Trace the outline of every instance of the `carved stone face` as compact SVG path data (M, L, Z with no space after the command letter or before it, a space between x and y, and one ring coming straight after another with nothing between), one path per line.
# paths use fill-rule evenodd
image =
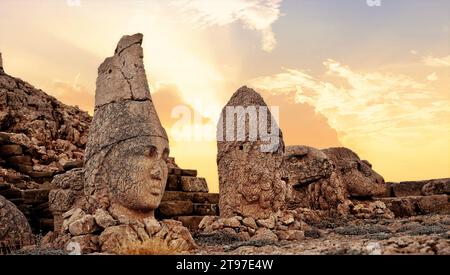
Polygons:
M335 178L333 164L327 156L319 150L308 146L287 146L285 152L283 166L285 173L285 179L288 183L287 204L289 208L306 207L326 209L332 204L339 200L335 194L324 194L329 185L337 193L341 191Z
M334 168L330 160L326 155L326 154L315 148L304 146L287 146L284 158L284 165L285 169L288 173L287 180L293 188L300 188L325 178L329 178Z
M371 164L365 160L361 160L357 154L346 148L331 148L323 150L336 166L336 170L339 176L344 183L350 196L363 198L366 197L381 196L387 194L388 190L383 177L373 170Z
M110 154L107 158L107 162L115 162L115 166L107 165L110 167L118 167L117 171L108 171L109 191L112 198L112 204L119 204L119 207L143 214L148 213L148 216L152 216L154 211L160 204L166 185L168 174L168 170L166 162L169 153L169 149L162 144L150 144L148 136L144 138L137 138L118 144L112 148Z

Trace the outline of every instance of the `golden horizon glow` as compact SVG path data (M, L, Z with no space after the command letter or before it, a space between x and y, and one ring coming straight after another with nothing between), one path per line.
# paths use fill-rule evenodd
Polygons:
M340 146L348 147L372 163L375 170L384 176L387 181L398 181L450 177L450 60L448 16L429 1L411 0L408 5L390 2L378 8L371 8L355 1L328 9L326 1L241 0L213 1L208 0L128 1L80 1L81 6L68 6L65 1L18 1L6 0L0 2L0 24L5 27L0 30L0 46L6 72L27 81L69 105L76 105L92 114L93 110L97 67L107 57L112 55L116 44L123 34L144 33L144 60L154 102L162 122L169 134L171 153L182 168L199 170L199 176L206 177L211 191L218 192L215 142L210 140L177 140L171 131L178 119L171 116L173 108L181 105L199 113L203 122L191 121L196 126L214 125L218 114L234 91L245 85L251 86L261 93L269 106L280 106L280 123L287 145L303 144L320 148ZM420 24L415 20L425 9L429 17ZM367 22L361 24L359 15L363 15ZM214 134L211 126L207 133Z

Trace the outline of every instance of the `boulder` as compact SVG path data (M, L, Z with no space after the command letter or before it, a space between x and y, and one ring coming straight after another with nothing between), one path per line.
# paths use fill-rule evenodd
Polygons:
M236 228L240 227L241 225L241 223L238 217L230 217L232 218L227 218L221 219L222 222L225 227Z
M109 213L109 212L103 209L97 209L95 213L94 217L96 224L103 228L105 228L113 226L117 224L117 222Z
M243 225L251 228L256 230L258 227L258 226L253 218L249 217L247 217L243 219L242 222Z
M264 227L268 229L274 229L276 224L276 221L275 216L271 216L267 219L260 219L255 222L261 227Z
M73 236L77 236L89 234L94 233L98 228L95 222L95 220L93 216L89 214L85 215L81 218L69 224L69 231Z
M0 196L0 251L7 249L18 249L24 246L30 245L34 243L34 239L32 233L31 228L27 220L23 214L18 210L16 206L7 200L2 196Z
M256 231L256 232L251 238L252 241L270 241L277 242L279 239L277 235L272 231L266 228L261 228L257 230Z
M73 245L77 246L77 250L79 248L80 255L81 254L88 254L93 253L99 251L99 243L98 236L90 234L86 235L83 235L74 237L70 239L70 241Z

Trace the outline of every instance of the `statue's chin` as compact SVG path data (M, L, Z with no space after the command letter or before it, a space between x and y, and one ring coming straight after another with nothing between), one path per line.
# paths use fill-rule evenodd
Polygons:
M127 206L119 202L112 202L110 208L110 212L116 217L122 217L128 220L137 220L142 221L143 219L150 218L154 218L154 212L157 207L156 204L150 203L143 203L142 206L137 207L136 205L133 205L133 207Z

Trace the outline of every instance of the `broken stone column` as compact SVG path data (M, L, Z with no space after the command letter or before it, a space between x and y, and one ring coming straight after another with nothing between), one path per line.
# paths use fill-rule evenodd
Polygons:
M281 178L281 170L284 148L282 134L266 103L260 95L250 88L242 87L233 95L223 110L218 126L218 154L217 159L219 178L220 200L219 205L221 217L243 216L258 219L265 219L283 207L285 203L286 184Z

